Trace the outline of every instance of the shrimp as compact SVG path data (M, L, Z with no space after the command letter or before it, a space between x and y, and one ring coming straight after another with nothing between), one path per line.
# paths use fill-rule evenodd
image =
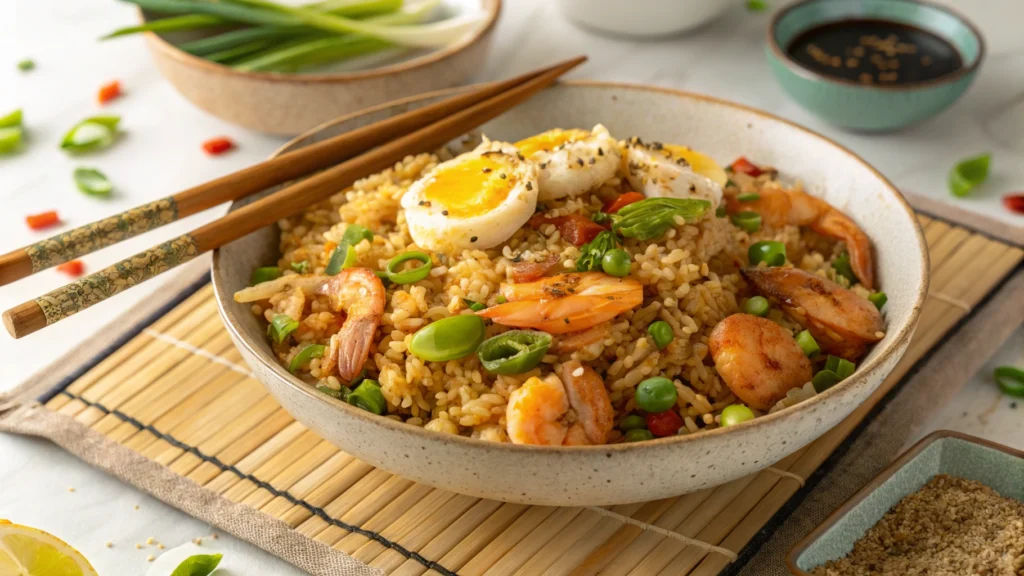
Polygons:
M643 299L643 289L640 283L633 279L613 277L599 272L586 272L557 275L534 282L519 284L501 284L500 292L509 301L476 313L501 325L539 329L554 334L561 334L585 330L607 321L624 312L641 304Z
M789 390L806 384L812 377L812 364L788 330L773 322L747 314L734 314L719 322L711 332L708 343L718 374L733 393L742 401L754 409L766 411L784 398Z
M352 380L359 373L369 356L370 348L384 310L386 301L386 292L380 280L371 270L364 268L346 268L334 276L316 275L288 275L238 291L234 296L235 301L241 303L267 299L274 294L288 288L312 294L327 295L332 310L345 312L346 317L339 331L331 339L328 353L321 361L321 372L325 375L330 373L336 365L341 379Z
M575 361L563 363L560 370L562 377L552 374L543 379L532 377L510 395L506 413L507 432L511 441L518 444L557 446L562 445L591 445L604 444L614 424L614 412L604 383L597 373Z
M611 328L609 323L603 323L592 328L585 330L569 334L558 339L551 350L556 354L566 354L578 351L598 343L606 339L611 333Z
M828 353L853 361L862 356L868 347L884 337L884 322L881 314L872 302L827 279L796 268L769 267L742 269L741 273L760 293L782 307L783 311L806 327L814 337L821 349Z
M850 256L850 262L852 270L863 286L870 290L874 288L874 268L871 242L866 233L861 230L854 221L827 202L800 190L765 187L758 192L758 199L750 201L739 201L737 196L728 196L727 211L731 214L742 211L752 211L758 213L766 224L775 227L788 225L807 226L819 234L844 241Z

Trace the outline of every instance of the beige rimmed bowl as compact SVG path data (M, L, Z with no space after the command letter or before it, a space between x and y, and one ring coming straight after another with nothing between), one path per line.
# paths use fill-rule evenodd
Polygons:
M541 447L494 443L433 432L370 414L324 395L293 376L275 360L265 336L265 326L251 314L249 306L235 303L231 295L248 284L252 269L278 260L278 228L268 227L219 249L213 256L213 282L221 314L236 345L255 375L295 418L343 450L371 464L404 477L457 492L511 502L550 505L605 505L658 499L718 485L766 467L811 442L842 420L877 388L906 350L928 289L928 258L921 230L909 205L884 177L851 152L817 134L760 111L705 96L644 86L570 81L550 88L481 128L491 138L513 141L555 127L589 127L602 122L619 138L638 135L646 139L690 145L725 163L741 155L778 168L785 176L801 180L810 192L821 196L854 218L874 241L879 282L889 297L885 312L888 327L886 336L860 364L854 375L828 391L798 405L736 426L646 442L586 447ZM451 95L455 90L426 95L340 118L294 139L278 153L289 151ZM234 210L252 199L235 202Z
M502 0L444 0L445 7L457 13L477 4L486 17L479 28L451 46L427 52L420 51L385 65L350 71L290 74L267 72L243 72L194 56L179 49L170 41L183 36L172 33L164 36L146 32L147 44L158 70L183 96L200 108L224 120L250 129L273 134L293 136L330 120L379 104L462 84L482 68L502 6Z

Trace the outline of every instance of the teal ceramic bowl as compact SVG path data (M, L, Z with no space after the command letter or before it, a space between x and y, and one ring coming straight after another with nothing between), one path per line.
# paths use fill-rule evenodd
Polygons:
M983 38L976 27L960 15L945 8L914 0L803 0L782 10L773 18L768 31L767 57L772 71L784 90L796 101L810 112L833 124L856 131L885 131L897 129L929 118L949 106L960 97L972 82L982 61L985 50ZM913 26L932 33L949 42L960 54L964 66L958 70L930 81L895 85L867 85L823 75L800 64L786 53L787 46L804 31L824 24L848 19L881 20Z
M892 508L905 497L917 491L936 475L945 474L979 482L993 489L1004 497L1024 501L1024 452L978 438L950 431L937 431L926 437L897 459L793 548L786 559L790 572L796 576L811 576L810 572L813 568L846 555L853 549L854 544Z

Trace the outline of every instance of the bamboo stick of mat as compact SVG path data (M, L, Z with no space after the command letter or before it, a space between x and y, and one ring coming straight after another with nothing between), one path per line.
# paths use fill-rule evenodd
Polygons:
M356 129L278 156L166 197L130 209L126 211L55 235L25 247L0 255L0 287L7 284L149 231L220 204L241 198L346 160L371 148L414 131L480 102L498 95L565 64L563 63L506 80L478 85L473 89L430 105L403 113L377 123Z
M6 311L3 316L5 326L13 337L20 338L46 327L205 253L304 209L326 198L361 178L388 167L407 155L434 149L499 115L551 84L560 76L585 61L585 56L568 61L506 91L447 116L440 120L309 177L239 209L197 229L130 257L102 270Z

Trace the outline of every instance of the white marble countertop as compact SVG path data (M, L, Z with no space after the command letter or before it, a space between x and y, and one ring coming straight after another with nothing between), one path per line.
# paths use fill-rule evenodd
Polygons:
M26 153L0 159L0 253L33 242L43 236L25 228L24 215L57 208L70 226L79 225L240 168L264 158L285 140L232 127L192 106L159 77L140 38L98 43L97 36L134 20L132 7L109 0L14 0L0 5L0 113L22 106L30 140ZM897 134L882 135L849 134L822 123L789 101L770 75L763 56L764 32L770 13L748 14L739 0L727 15L702 31L679 37L647 42L603 37L575 28L562 19L551 0L508 0L489 58L477 79L500 78L583 52L592 59L572 77L655 84L711 94L767 110L819 131L861 154L900 187L944 201L954 201L946 190L946 172L957 159L986 151L993 153L993 175L982 190L957 205L1021 226L1024 220L1000 208L1001 194L1024 189L1024 37L1018 32L1024 5L1017 0L951 1L981 28L988 43L988 56L975 84L961 100L937 118ZM152 535L170 548L210 532L208 527L90 468L46 442L0 435L0 515L54 532L83 550L103 574L144 574L148 552L133 547ZM134 303L161 288L156 280L65 321L58 326L17 341L0 335L0 391L12 388ZM934 427L951 427L1021 446L1021 418L983 373L936 419ZM127 95L103 110L123 115L124 139L101 155L70 159L56 147L63 132L81 118L100 111L93 99L100 84L119 78ZM83 259L91 271L221 215L220 207ZM66 278L52 270L0 289L0 309L6 309L64 283ZM70 173L78 164L98 167L112 179L117 192L107 201L85 197L75 189ZM199 149L204 139L225 134L240 144L237 151L211 159ZM299 574L261 551L240 544L233 552L268 563L266 574ZM1024 335L1019 334L1002 353L1005 362L1024 363ZM18 74L14 63L23 58L33 58L38 66L29 74Z

